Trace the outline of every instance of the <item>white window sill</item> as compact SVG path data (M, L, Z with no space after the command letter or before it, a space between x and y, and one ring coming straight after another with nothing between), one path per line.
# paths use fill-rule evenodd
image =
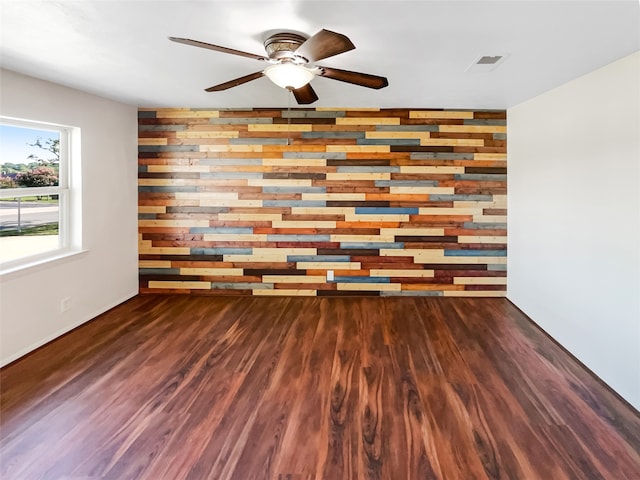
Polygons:
M31 274L56 265L66 263L89 252L85 249L77 249L73 250L61 250L53 252L43 257L34 258L30 259L26 258L22 261L18 262L7 262L7 264L0 264L0 281L8 280L22 275Z

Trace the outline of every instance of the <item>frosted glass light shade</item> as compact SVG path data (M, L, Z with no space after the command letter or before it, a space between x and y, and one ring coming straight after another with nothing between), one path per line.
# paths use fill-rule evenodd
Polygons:
M307 84L313 79L314 75L312 71L302 66L291 63L282 63L273 65L267 67L263 72L267 77L277 85L283 88L288 88L297 89Z

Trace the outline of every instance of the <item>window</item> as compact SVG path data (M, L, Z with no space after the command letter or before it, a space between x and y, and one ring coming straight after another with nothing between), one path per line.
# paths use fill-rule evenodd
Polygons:
M4 118L0 118L0 271L4 272L59 256L71 251L74 226L71 214L71 184L70 151L72 136L77 134L71 127Z

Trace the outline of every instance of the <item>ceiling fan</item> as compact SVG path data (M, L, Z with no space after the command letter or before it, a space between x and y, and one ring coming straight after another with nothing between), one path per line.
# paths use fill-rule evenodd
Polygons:
M309 83L316 75L369 88L378 89L388 86L388 82L385 77L322 66L313 64L317 61L346 52L356 48L349 38L341 34L324 29L309 38L292 32L282 32L271 35L264 42L266 56L254 54L186 38L169 37L170 41L245 57L268 63L267 67L259 71L204 89L208 92L225 90L265 76L269 77L275 84L291 91L299 104L311 104L319 98Z

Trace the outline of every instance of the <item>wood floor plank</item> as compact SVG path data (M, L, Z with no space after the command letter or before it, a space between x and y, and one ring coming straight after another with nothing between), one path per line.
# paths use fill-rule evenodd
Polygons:
M204 438L206 446L201 455L191 468L186 478L190 479L213 478L231 478L243 449L247 447L250 432L257 417L257 409L271 383L273 376L278 374L277 365L292 325L292 317L286 317L289 299L282 298L269 304L263 299L252 299L252 307L242 320L253 334L250 341L241 342L242 347L238 349L241 354L236 369L245 372L245 378L232 403L223 416L218 426ZM256 324L253 315L261 315L261 324ZM264 308L272 304L272 308Z
M0 477L4 479L279 479L516 479L531 480L594 479L637 480L640 476L640 415L537 328L505 298L208 297L140 295L0 370Z
M437 457L432 451L431 457L427 451L428 444L424 441L428 428L426 414L418 386L419 382L410 349L404 345L388 346L391 366L388 377L389 385L386 401L393 410L389 416L388 427L395 436L390 438L389 444L392 450L391 459L397 464L391 469L403 478L409 479L416 478L437 478L443 474L436 474L440 469Z
M323 479L343 478L351 480L358 478L357 459L359 440L358 422L355 416L358 394L358 372L360 368L357 327L356 323L350 315L344 302L335 302L331 317L337 328L336 344L332 360L329 388L329 409L323 416L322 432L325 440L318 446L321 450L316 478Z
M325 304L317 299L308 306L309 301L297 299L300 304L299 308L310 308L310 315L317 328L310 328L309 319L298 319L304 330L312 333L305 344L298 341L296 347L304 353L300 373L295 385L294 402L291 413L291 420L288 424L282 442L282 448L288 451L296 449L301 439L311 444L323 445L328 433L328 422L329 416L324 413L330 410L330 399L323 390L330 384L333 359L337 341L337 325L327 313ZM274 469L280 476L299 475L305 478L314 476L323 451L319 450L303 456L281 456ZM275 395L281 396L283 391L275 391Z

